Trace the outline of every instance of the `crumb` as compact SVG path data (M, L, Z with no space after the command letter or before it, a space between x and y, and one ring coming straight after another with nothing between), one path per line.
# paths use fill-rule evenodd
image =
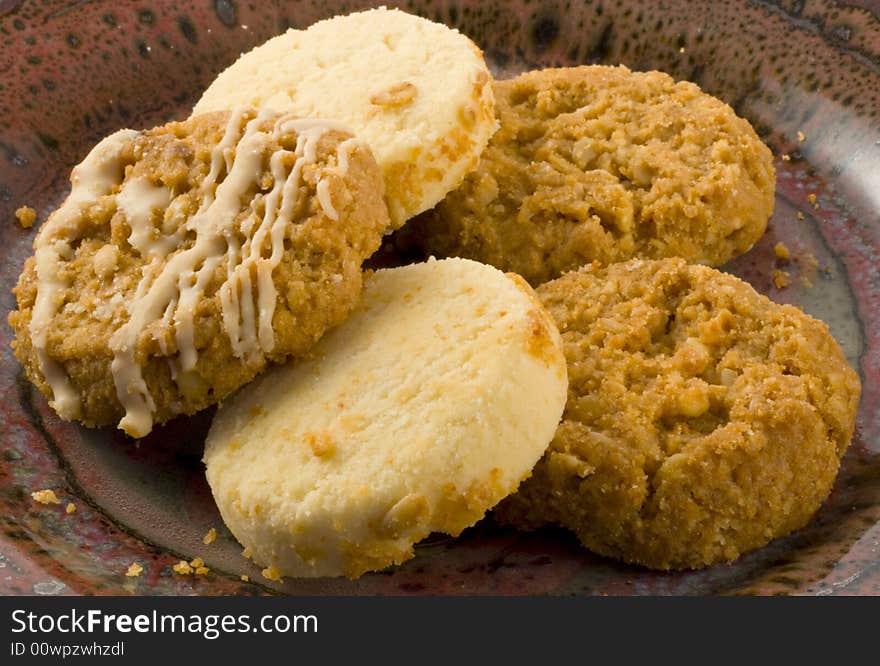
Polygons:
M797 210L796 215L797 220L802 221L805 219L803 212Z
M260 573L267 579L273 581L281 581L282 579L279 571L275 566L271 566L263 569Z
M139 564L135 562L130 565L125 573L125 576L130 577L139 577L143 570L143 567Z
M806 288L812 288L813 284L811 280L806 276L802 274L799 278L800 283Z
M809 275L814 274L819 267L819 263L818 260L812 252L806 252L796 259L800 264L802 273Z
M240 577L241 581L245 582L249 582L249 580L250 580L248 575L241 575Z
M202 576L204 576L208 574L210 570L208 567L204 566L200 566L195 568L195 575Z
M374 105L386 107L401 107L409 104L415 99L418 89L413 83L406 81L394 85L387 89L373 94L370 98L370 103Z
M196 557L189 562L189 564L193 569L197 569L204 566L204 560L200 557Z
M777 259L782 262L787 262L790 258L790 252L788 248L785 244L781 242L777 242L774 247L774 253Z
M781 159L786 162L790 161L791 158L789 154L786 153L781 155Z
M217 534L216 529L212 527L208 531L203 538L203 543L206 545L210 545L215 541Z
M252 553L250 549L247 547L245 548L244 548L242 552L242 556L247 559L249 559L252 557Z
M797 139L800 144L806 140L806 136L805 135L802 131L798 131L797 134Z
M773 271L773 282L777 289L783 289L787 287L791 284L790 273L778 269Z
M66 505L65 512L68 514L73 514L76 510L76 506L74 503L70 502Z
M815 193L811 193L807 195L807 199L809 203L815 205L817 201L817 197Z
M193 570L189 563L182 559L178 564L173 565L172 569L176 573L180 575L188 575L193 573Z
M44 505L53 504L60 504L60 501L54 491L50 489L44 489L30 493L33 500Z
M31 228L36 220L36 211L32 208L28 206L20 206L15 212L15 216L20 226L25 229Z
M685 53L685 49L684 47L680 47L679 50L680 53Z

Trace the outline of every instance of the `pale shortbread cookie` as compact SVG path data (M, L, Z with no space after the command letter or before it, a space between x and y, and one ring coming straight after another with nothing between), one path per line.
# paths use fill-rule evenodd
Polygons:
M380 8L317 22L306 30L292 29L245 54L216 78L193 109L197 113L248 105L343 121L370 145L385 179L388 205L395 228L415 215L434 206L475 168L480 154L496 128L491 78L480 50L469 38L448 27L393 9Z
M281 576L356 576L410 559L414 544L432 532L460 533L518 486L544 452L558 424L566 397L567 377L559 332L524 280L470 260L449 259L378 271L366 282L362 303L342 326L322 339L307 362L275 368L223 404L213 423L204 449L207 477L223 519L257 562Z

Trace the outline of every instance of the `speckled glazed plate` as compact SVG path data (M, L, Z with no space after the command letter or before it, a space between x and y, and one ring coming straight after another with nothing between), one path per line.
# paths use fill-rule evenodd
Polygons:
M12 332L4 321L0 333L0 594L257 594L279 592L306 594L711 594L730 593L877 594L880 585L880 191L880 1L853 0L845 5L815 0L724 2L587 0L564 2L426 0L401 7L459 28L480 44L500 78L536 66L623 62L633 69L659 69L700 84L750 119L774 151L778 176L776 209L767 234L754 249L727 267L776 301L795 303L826 321L862 377L864 388L856 433L832 495L809 526L727 566L686 573L655 573L591 555L562 530L523 534L484 522L455 539L431 538L418 546L416 558L399 568L357 580L289 580L279 585L263 579L222 525L204 478L200 457L210 414L174 421L135 443L112 429L88 430L59 420L24 377L9 348ZM370 4L325 2L251 3L220 0L193 2L27 2L0 0L0 297L4 314L15 306L11 292L35 234L16 225L12 212L23 203L35 207L41 221L67 194L69 171L102 136L122 127L144 128L185 116L203 88L239 54L282 30ZM791 285L781 290L773 284L774 244L781 240L792 250ZM179 576L170 569L179 559L201 556L212 570L206 577ZM52 487L63 503L44 507L31 501L31 490ZM132 561L145 568L138 578L123 575ZM202 536L217 527L217 541L205 546Z

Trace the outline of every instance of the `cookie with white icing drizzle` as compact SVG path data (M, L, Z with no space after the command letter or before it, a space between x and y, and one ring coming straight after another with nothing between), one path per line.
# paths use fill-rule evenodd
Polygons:
M15 352L29 375L61 416L93 426L115 423L133 437L145 436L156 423L212 405L251 379L268 364L305 353L327 329L341 322L356 302L361 288L361 262L376 250L389 223L381 176L368 146L339 123L247 109L206 114L146 131L122 130L102 140L72 172L72 193L42 227L15 291L19 307L9 318L16 333Z

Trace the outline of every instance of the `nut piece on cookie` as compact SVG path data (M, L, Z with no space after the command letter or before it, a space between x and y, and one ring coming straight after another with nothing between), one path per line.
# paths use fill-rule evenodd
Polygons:
M775 175L771 153L747 121L736 116L729 106L700 90L694 83L676 82L663 72L632 72L625 67L587 66L534 71L494 84L499 129L482 155L477 169L435 209L414 221L414 228L405 230L430 254L473 258L522 275L534 286L594 260L610 263L636 257L660 258L678 256L695 263L719 265L749 249L762 236L774 206Z
M205 456L207 478L225 523L258 563L283 576L357 576L411 559L414 544L433 532L460 533L519 485L542 455L557 426L565 400L566 369L559 332L533 292L521 278L472 261L453 259L378 271L367 280L362 301L348 320L321 340L306 361L273 368L221 405L207 438Z
M218 76L195 105L194 113L226 109L239 103L343 121L371 146L385 181L387 201L394 229L400 227L407 219L434 206L476 166L478 158L496 127L491 78L480 49L469 39L454 29L398 10L383 7L317 22L305 30L292 29L245 54Z
M360 296L362 261L377 249L389 223L381 176L368 146L336 122L244 108L206 114L146 131L122 130L101 141L72 173L72 193L42 226L15 290L19 308L8 317L16 333L15 352L28 374L61 416L95 426L116 423L132 437L146 436L154 424L213 405L257 375L267 364L303 354L326 330L342 321Z
M792 306L775 304L739 279L707 267L690 265L679 259L631 261L602 268L596 263L541 286L537 292L559 326L565 345L570 384L563 421L532 477L495 512L499 519L527 529L551 522L571 529L588 548L602 554L658 569L696 568L730 560L806 524L829 493L853 432L861 382L825 325Z

